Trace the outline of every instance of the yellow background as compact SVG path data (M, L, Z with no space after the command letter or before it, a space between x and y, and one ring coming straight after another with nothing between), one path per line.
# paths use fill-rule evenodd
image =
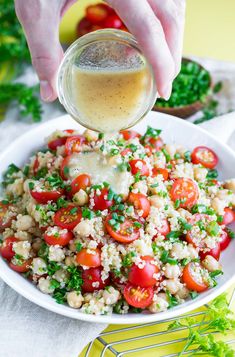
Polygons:
M184 52L185 55L194 55L219 59L231 61L235 61L235 0L187 0L186 23L185 31ZM60 32L62 42L71 42L75 37L75 28L79 18L84 15L84 9L87 4L100 2L98 0L79 0L76 4L71 7L62 20Z

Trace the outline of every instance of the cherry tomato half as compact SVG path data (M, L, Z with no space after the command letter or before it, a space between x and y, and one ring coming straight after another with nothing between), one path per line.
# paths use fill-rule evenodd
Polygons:
M33 171L34 175L36 175L39 167L39 162L38 157L37 155L34 161L33 167Z
M66 156L63 160L61 164L60 171L60 175L63 180L67 180L69 175L69 162L71 158L71 156Z
M160 137L156 137L158 138L152 138L148 139L148 142L152 147L154 149L157 151L158 151L162 148L164 144L162 138Z
M217 260L219 260L220 256L221 249L220 244L221 243L216 243L215 247L211 249L208 251L202 251L199 253L201 260L204 260L207 255L209 255L213 257Z
M93 268L101 266L101 253L100 249L93 249L91 254L89 251L91 250L85 248L78 252L76 256L76 260L78 264L84 266L93 267Z
M200 164L207 168L212 169L217 165L218 161L218 157L213 150L210 149L204 146L197 146L193 151L191 155L192 160L193 164Z
M123 24L121 19L120 19L118 15L114 14L109 16L108 16L103 23L103 27L106 28L110 28L119 29L121 28Z
M58 147L65 145L67 138L67 136L62 136L64 137L60 137L53 140L48 143L48 148L53 151L55 151L57 148Z
M14 216L9 214L9 209L13 206L9 204L5 204L1 202L0 203L0 232L4 230L5 228L9 228L11 225L12 219L13 221Z
M209 285L201 279L201 271L203 271L203 267L202 269L201 265L196 265L196 263L190 262L184 267L183 272L182 279L188 289L191 290L198 292L202 292L208 289ZM199 279L198 277L199 274Z
M16 265L12 262L9 263L10 268L19 273L24 273L30 270L30 266L32 261L32 259L28 259L30 260L22 261L23 262L19 265Z
M234 222L235 220L235 213L231 208L227 207L224 210L223 220L221 224L224 225L228 225Z
M66 207L64 207L58 210L55 214L53 220L55 224L56 225L63 229L73 230L76 226L81 221L82 215L80 207L71 204Z
M145 288L137 286L134 286L130 284L127 284L124 289L124 297L128 304L134 307L143 309L147 307L151 304L153 299L154 291L152 287Z
M86 8L86 19L87 19L93 24L98 24L102 22L107 18L109 13L108 8L105 4L98 4L94 5L91 5Z
M110 215L106 218L105 225L106 229L109 235L115 240L124 244L130 243L139 238L140 234L139 229L140 228L134 227L133 223L135 222L130 219L125 219L124 223L120 223L120 227L116 230L111 226L109 222L112 218L112 215Z
M162 219L161 224L162 222L162 224L160 228L157 228L157 232L162 235L165 236L169 233L170 233L170 226L167 220L168 219ZM155 235L154 239L156 237Z
M95 196L91 199L94 200L94 204L93 209L95 210L99 210L103 211L103 210L107 209L113 205L113 199L109 200L108 199L108 194L109 190L106 188L104 188L100 190L99 195L96 190L94 195Z
M98 267L99 268L90 268L82 271L82 277L83 281L82 290L85 292L93 292L96 290L100 290L105 288L109 283L109 279L106 279L104 282L101 278L102 268Z
M76 153L81 152L82 148L82 146L85 142L85 138L81 135L77 135L75 136L71 136L67 138L65 145L65 151L66 155L71 155L72 153Z
M159 175L162 175L165 182L168 179L169 175L169 173L167 169L162 168L158 168L154 167L152 171L152 177L155 177Z
M183 208L189 208L193 206L197 201L199 197L199 191L196 183L192 180L188 178L179 178L177 179L176 179L170 191L170 195L172 200L175 202L176 200L180 200L180 204L179 206Z
M33 198L39 203L41 204L45 204L49 201L53 201L54 202L56 201L63 195L64 191L63 189L55 189L57 190L45 191L38 191L30 190L30 193Z
M132 193L132 191L129 195L128 200L129 203L133 204L133 205L136 210L140 210L143 212L141 216L141 217L145 218L149 215L150 209L150 203L146 196L144 194L138 193Z
M128 276L128 281L133 285L143 287L147 287L154 286L157 282L158 281L154 278L154 274L156 274L159 272L159 268L154 264L152 264L153 258L149 256L140 257L145 261L145 264L143 268L140 268L135 264L134 263L130 269Z
M13 237L7 237L3 242L1 247L0 248L0 253L3 258L9 260L11 260L15 254L15 252L13 250L13 243L20 241L17 238Z
M220 238L220 247L221 251L223 251L228 247L231 242L232 239L229 236L228 232L225 230L227 229L223 230L221 235Z
M81 19L77 25L76 30L78 37L82 36L92 31L92 24L88 19L84 17L84 18Z
M73 238L74 237L72 232L68 231L67 232L59 231L55 234L51 234L51 233L50 229L47 229L44 235L44 239L47 244L50 245L55 245L66 246Z
M149 167L148 169L147 165L144 160L138 159L132 159L134 160L130 160L129 162L131 169L131 173L134 175L138 173L143 176L149 176Z
M142 136L139 133L133 130L124 130L120 132L120 133L126 141L127 140L128 140L136 138L140 138Z
M78 176L71 182L71 189L70 193L73 195L78 192L82 189L82 190L86 190L91 184L90 176L86 174L82 174Z

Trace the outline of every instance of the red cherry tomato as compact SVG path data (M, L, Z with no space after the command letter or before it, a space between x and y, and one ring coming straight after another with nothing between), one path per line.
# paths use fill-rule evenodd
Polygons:
M58 210L55 214L53 220L54 220L54 224L58 226L63 229L73 230L76 226L81 221L82 215L80 207L75 207L77 206L71 204L66 207L64 207Z
M67 136L62 136L64 137L60 137L53 140L48 143L48 148L53 151L55 151L57 148L58 147L65 145L67 138Z
M216 246L208 251L202 251L199 253L201 260L204 260L207 255L209 255L213 257L217 260L219 260L220 256L221 249L220 247L220 243L216 243Z
M221 224L224 225L228 225L234 222L235 220L235 212L230 208L226 207L224 210L223 220Z
M38 157L37 155L34 161L33 167L33 171L34 175L36 175L39 167L39 162Z
M29 271L30 270L30 266L32 261L32 259L28 259L30 260L22 261L23 262L19 265L16 265L12 262L9 263L10 268L19 273L24 273Z
M11 225L12 221L14 217L15 216L10 215L9 212L9 208L12 207L10 204L5 204L0 201L0 232L4 230L5 228L9 228Z
M130 160L129 162L131 169L131 173L134 175L138 173L139 173L143 176L149 176L149 169L146 164L144 160L138 159L132 159L134 160Z
M158 168L154 167L152 171L152 177L155 177L159 175L162 175L165 182L168 179L169 175L169 173L167 169L162 168Z
M77 177L71 182L71 189L70 193L73 195L81 190L85 190L91 185L90 176L86 174L82 174Z
M200 272L204 270L203 269L200 264L199 266L197 263L190 262L192 263L188 263L184 268L183 272L182 279L188 289L191 290L198 292L202 292L208 289L209 286L208 283L204 282L201 277ZM199 273L199 278L198 276Z
M39 191L30 190L30 193L33 198L39 203L41 204L45 204L49 201L53 201L54 202L58 200L58 198L59 198L63 195L64 191L63 189L58 189L49 191L45 191L37 192Z
M125 219L124 223L120 223L120 227L116 230L111 226L109 222L112 218L112 215L110 215L106 218L105 225L106 229L109 235L115 240L124 244L130 243L139 238L140 234L139 229L140 228L134 227L133 223L135 223L133 221L129 219Z
M104 21L108 16L109 12L107 6L106 6L102 4L98 4L94 5L91 5L86 8L86 18L93 24L98 24Z
M127 284L124 289L124 297L128 304L134 307L143 309L147 307L151 304L153 299L154 291L152 287L145 288L137 286L134 286L130 284Z
M100 194L96 193L98 192L96 191L92 200L94 200L94 204L93 209L96 210L100 210L102 211L109 208L109 207L113 205L113 198L112 200L108 200L108 194L109 190L106 188L104 188L100 190Z
M69 176L69 163L71 156L66 156L63 160L61 164L60 171L60 175L63 180L67 180Z
M144 145L145 151L146 154L148 154L146 155L150 157L151 156L153 152L153 148L149 145Z
M9 260L11 260L15 254L15 252L13 250L13 243L20 241L17 238L13 237L7 237L3 242L1 247L0 248L0 253L3 258Z
M140 138L142 136L139 133L133 130L124 130L120 132L120 133L126 141L127 140L128 140L136 138Z
M228 247L231 242L232 239L229 236L229 235L226 230L223 230L221 235L220 238L220 247L221 251L223 251Z
M93 249L91 254L89 251L89 250L84 248L84 249L77 253L76 258L77 263L80 265L91 267L93 267L93 268L101 266L101 253L100 249Z
M132 152L130 148L127 148L125 149L120 153L122 157L123 156L124 157L125 156L129 154L129 153L133 153Z
M132 193L132 191L129 195L128 200L129 203L133 204L136 210L140 210L143 212L141 216L141 217L145 218L149 215L150 209L150 203L146 196L144 194L138 193Z
M163 219L161 223L162 223L161 227L157 229L158 233L164 236L166 236L169 232L170 234L170 226L167 220L168 219ZM155 235L154 239L156 237Z
M59 231L55 234L50 234L52 233L50 229L51 228L47 229L44 235L44 239L45 241L48 245L55 245L66 246L73 238L74 237L72 232L68 231L67 232Z
M148 143L157 151L158 151L162 148L164 144L162 138L160 137L156 137L158 138L152 138L148 139Z
M192 160L193 164L200 164L207 168L212 169L217 165L218 161L218 157L213 150L210 149L204 146L199 146L194 149L191 155Z
M65 151L66 155L70 155L74 153L78 153L81 152L82 148L82 146L85 142L85 138L81 135L77 135L75 136L71 136L67 138L65 145Z
M153 259L153 258L149 256L145 256L141 259L145 261L145 264L143 268L140 268L135 264L134 263L130 269L128 276L128 281L133 285L143 287L147 287L154 286L157 282L156 278L154 278L154 274L156 274L159 272L159 268L157 266L152 263Z
M176 179L170 191L170 193L171 199L175 202L176 200L180 200L180 207L185 208L189 208L193 206L197 201L199 197L199 191L196 183L192 180L188 178L180 178Z
M76 30L78 37L82 36L90 32L91 32L92 28L92 23L86 18L82 18L79 22L77 26Z
M123 24L121 20L118 15L114 14L112 15L107 17L103 23L104 28L110 28L119 29L121 28Z
M106 279L104 282L101 278L101 276L102 268L98 267L99 268L90 268L82 271L82 277L83 281L82 290L85 292L93 292L96 290L100 290L105 288L109 283L109 279Z

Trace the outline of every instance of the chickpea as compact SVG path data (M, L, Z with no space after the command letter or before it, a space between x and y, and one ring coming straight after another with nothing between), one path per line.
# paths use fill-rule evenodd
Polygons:
M186 287L182 285L182 286L177 292L177 296L181 299L186 299L189 295L189 291Z
M92 234L93 230L93 227L90 221L88 220L84 220L77 224L78 225L74 228L73 232L79 236L86 237L87 237Z
M148 308L152 313L156 313L164 311L166 311L169 305L167 301L166 300L162 298L157 295L156 299L151 304Z
M160 197L157 195L152 195L154 196L150 196L149 199L151 205L157 208L163 208L165 206L166 202L164 198Z
M234 179L226 180L224 186L224 187L229 190L231 190L234 194L235 192L235 179L233 178Z
M81 189L73 196L73 200L77 205L81 206L86 205L84 204L88 203L89 198L88 197L87 193L82 189Z
M117 290L111 286L109 287L108 287L104 290L103 295L104 300L105 304L110 305L114 304L119 300L120 296L120 294L118 290Z
M77 291L72 291L67 294L67 301L69 306L73 308L77 309L81 307L84 300L83 296L79 293L75 292Z
M221 270L221 268L222 268L220 264L215 258L210 255L207 255L203 261L202 260L202 265L210 272L212 272L216 270Z
M38 257L36 258L34 258L32 262L32 269L34 274L41 275L45 274L46 271L47 273L47 265L43 258Z
M168 279L164 281L164 285L166 289L167 290L172 294L174 295L175 294L178 292L182 285L179 280L175 279Z
M47 278L41 277L38 282L38 287L40 290L42 292L46 294L51 294L55 290L51 285L51 280L48 276Z
M170 265L168 262L165 266L164 275L169 279L176 279L180 276L181 272L181 271L178 265Z

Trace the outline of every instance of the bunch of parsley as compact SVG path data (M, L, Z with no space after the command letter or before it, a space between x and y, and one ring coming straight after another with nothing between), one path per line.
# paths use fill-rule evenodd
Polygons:
M15 13L14 4L14 0L0 0L0 66L3 67L6 63L10 63L11 68L13 68L13 74L14 80L17 75L21 73L24 65L30 63L30 55L26 40L23 31ZM38 86L30 87L23 83L16 83L13 81L0 83L0 106L4 108L8 107L13 102L18 103L21 117L31 116L34 122L40 121L42 112L40 100L37 95L38 93Z
M213 301L205 312L200 322L193 317L190 317L178 319L168 326L168 330L174 330L179 328L188 329L189 333L184 347L179 356L186 354L190 356L195 356L199 355L221 357L234 357L235 351L226 343L222 341L216 341L212 333L220 333L225 334L229 331L234 331L235 327L235 320L232 312L229 308L229 305L227 301L226 294L222 294Z

